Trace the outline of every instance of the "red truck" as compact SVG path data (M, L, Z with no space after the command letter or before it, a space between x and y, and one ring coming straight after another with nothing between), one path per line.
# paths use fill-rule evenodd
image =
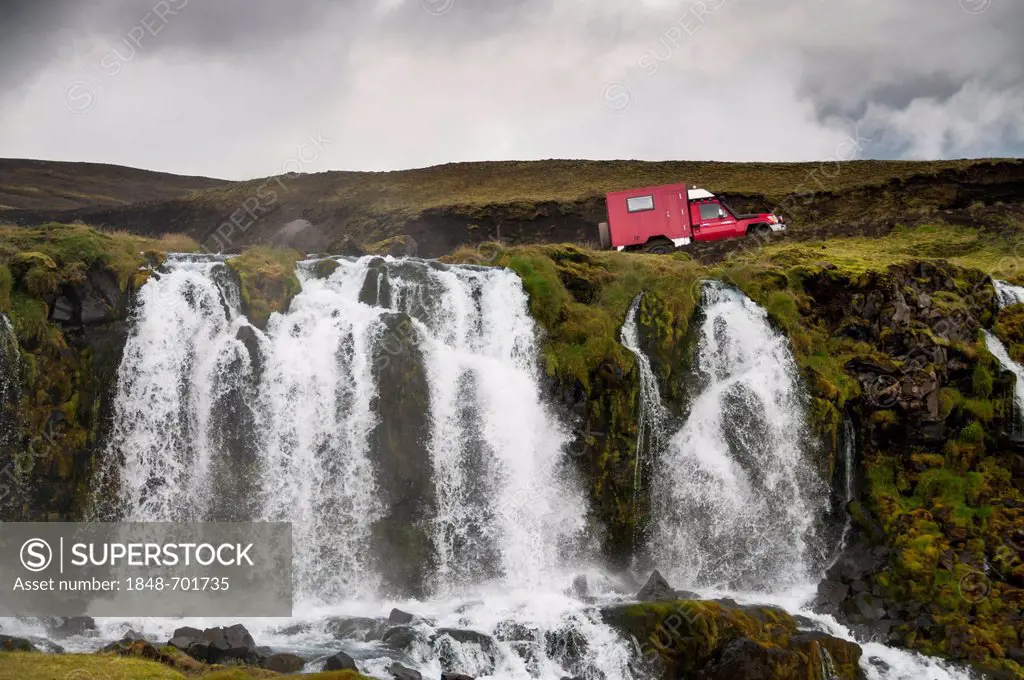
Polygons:
M680 183L606 193L608 221L599 224L600 243L603 249L640 250L651 253L668 253L693 241L708 241L784 231L786 227L782 217L772 213L736 214L709 191Z

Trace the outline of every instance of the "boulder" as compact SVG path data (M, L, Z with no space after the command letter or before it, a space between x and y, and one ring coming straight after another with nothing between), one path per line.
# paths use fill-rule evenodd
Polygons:
M0 651L16 651L31 652L38 651L34 645L26 639L22 638L4 635L0 634Z
M397 662L393 662L388 668L388 672L397 680L422 680L422 676L420 672L409 668Z
M242 623L228 627L209 628L202 631L188 627L176 629L173 637L169 640L168 645L185 652L194 658L207 663L216 664L230 662L258 665L263 657L258 651L254 640Z
M47 629L51 634L57 637L84 636L96 633L97 629L94 619L90 617L62 617L51 622Z
M676 592L663 577L658 570L654 570L645 584L636 595L636 599L641 602L650 601L670 601L678 599Z
M356 640L364 642L380 640L389 629L389 624L385 620L366 617L332 617L323 624L324 629L337 640Z
M411 626L397 626L387 630L384 634L381 639L388 646L398 651L408 651L415 642L426 642L426 640L420 632Z
M483 666L474 670L488 675L492 673L499 655L499 651L493 639L488 635L475 631L464 629L441 628L430 638L431 645L440 662L442 669L453 673L466 655L454 645L472 645L479 648L480 655L473 655Z
M459 673L447 672L442 672L441 676L441 680L476 680L471 676Z
M302 670L305 664L305 660L297 655L288 653L277 653L268 655L263 659L261 664L263 668L282 674L295 673Z
M412 614L400 610L394 607L389 614L388 623L396 625L402 625L411 623L414 617Z
M349 670L358 671L354 661L346 652L339 651L325 660L325 671L336 671Z

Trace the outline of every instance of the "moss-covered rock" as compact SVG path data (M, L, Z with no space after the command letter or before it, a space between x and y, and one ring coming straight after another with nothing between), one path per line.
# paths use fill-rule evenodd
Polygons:
M722 680L738 677L753 680L832 680L839 678L851 680L863 677L859 669L860 649L856 644L822 634L799 631L796 620L784 611L770 607L744 607L725 601L680 601L622 605L603 609L604 621L637 642L646 667L657 672L665 679Z
M1 452L0 468L13 471L1 511L3 519L74 519L80 517L91 494L89 486L97 443L102 440L105 418L127 332L126 321L132 292L144 284L145 250L160 250L162 242L124 234L109 234L78 225L50 224L33 228L0 226L0 310L8 314L18 344L17 361L18 403L6 405L12 412L12 445Z
M280 250L262 246L257 246L248 249L239 256L228 260L228 265L239 277L242 307L243 312L256 327L264 330L271 314L286 311L291 301L301 290L301 286L295 274L295 264L303 255L295 250Z

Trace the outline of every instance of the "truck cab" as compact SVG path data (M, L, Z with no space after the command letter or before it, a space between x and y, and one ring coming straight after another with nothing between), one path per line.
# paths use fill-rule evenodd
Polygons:
M599 234L602 248L614 248L618 250L642 250L653 253L666 253L695 241L709 241L739 237L754 234L768 234L785 230L786 226L781 217L771 213L737 214L708 190L679 183L610 193L606 194L608 221L599 224Z

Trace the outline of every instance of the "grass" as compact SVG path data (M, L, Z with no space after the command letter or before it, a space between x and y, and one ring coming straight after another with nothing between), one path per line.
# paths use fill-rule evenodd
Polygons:
M893 264L920 259L943 259L959 266L977 269L996 277L1015 278L1021 274L1022 260L1016 254L1024 243L1024 225L1018 225L1016 229L1006 234L973 227L963 227L946 224L928 224L915 227L898 227L883 237L838 237L819 241L785 242L769 244L762 248L741 250L729 263L737 265L763 265L789 267L827 262L853 274L881 270Z
M185 674L162 664L152 661L126 658L103 654L44 654L36 652L2 652L0 656L0 680L254 680L260 678L284 677L276 673L256 668L213 668L194 674ZM365 676L351 671L333 671L298 676L306 680L366 680Z
M82 225L50 223L37 227L23 227L0 224L0 265L9 266L16 258L37 253L45 256L56 265L56 279L72 280L94 265L106 267L116 274L123 289L129 276L144 260L143 251L170 251L185 252L198 250L198 244L186 236L167 233L158 239L147 238L124 232L105 232Z

